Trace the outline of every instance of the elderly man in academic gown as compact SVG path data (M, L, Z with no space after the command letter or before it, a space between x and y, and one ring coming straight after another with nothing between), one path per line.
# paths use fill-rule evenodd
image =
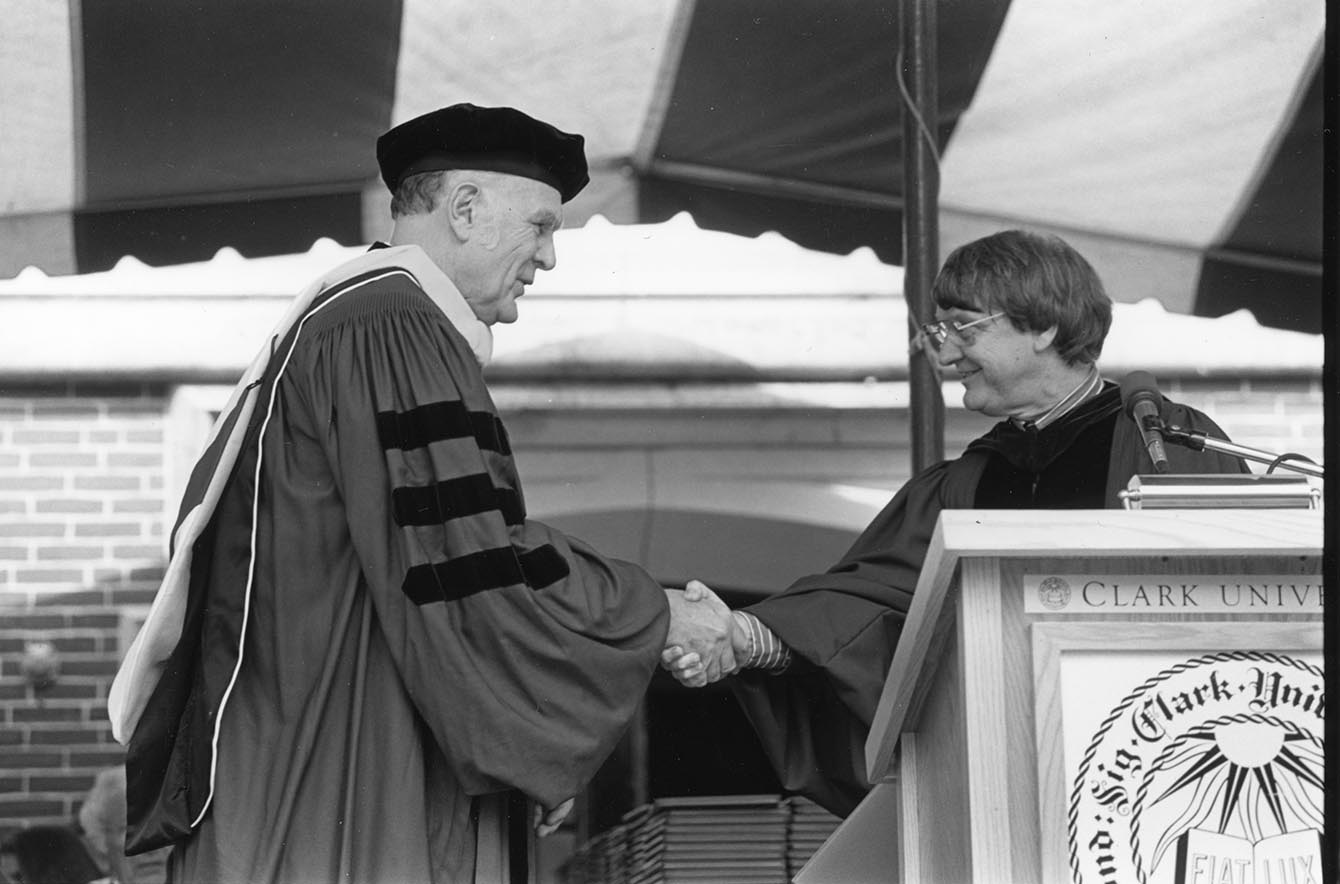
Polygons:
M588 181L582 139L512 109L462 104L406 121L379 138L376 158L393 197L391 241L322 276L301 295L242 379L189 483L164 585L115 682L109 705L117 738L128 743L128 838L131 852L172 844L172 880L219 883L523 881L529 840L555 827L628 726L653 673L669 625L667 593L646 573L528 517L510 441L481 373L490 358L492 324L515 321L526 286L555 263L554 237L564 206Z

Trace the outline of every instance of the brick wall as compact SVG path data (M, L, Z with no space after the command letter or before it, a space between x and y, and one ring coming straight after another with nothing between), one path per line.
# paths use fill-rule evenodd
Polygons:
M125 642L127 625L151 600L162 573L166 514L175 509L172 452L182 441L172 436L182 422L168 418L171 390L161 386L20 388L0 387L0 833L24 824L68 822L99 769L123 759L106 722L106 695ZM1168 395L1209 412L1238 443L1277 452L1295 451L1322 460L1322 392L1319 380L1227 382L1185 379L1164 384ZM59 682L39 697L21 676L20 662L26 642L40 639L53 641L62 659Z
M1322 381L1252 379L1235 383L1223 380L1180 380L1161 388L1170 398L1195 406L1213 417L1236 443L1278 454L1290 452L1302 454L1319 463L1323 460L1324 425ZM1253 472L1264 472L1265 465L1253 464Z
M153 387L0 389L0 831L22 823L61 823L69 821L100 768L121 762L123 753L111 736L106 714L107 692L118 662L123 616L150 603L163 569L164 396ZM27 642L49 640L59 653L60 675L55 685L38 694L21 677L21 659Z

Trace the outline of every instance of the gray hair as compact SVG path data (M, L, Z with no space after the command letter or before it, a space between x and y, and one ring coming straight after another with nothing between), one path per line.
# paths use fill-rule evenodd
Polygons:
M442 196L447 191L446 182L447 172L438 170L420 173L408 176L400 182L392 197L391 206L391 214L393 219L406 215L430 213L436 209Z

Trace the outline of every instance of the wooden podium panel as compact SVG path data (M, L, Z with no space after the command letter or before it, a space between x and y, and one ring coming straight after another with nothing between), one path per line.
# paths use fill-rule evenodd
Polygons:
M1320 828L1324 691L1321 678L1322 514L1307 510L961 511L942 513L866 747L871 782L894 784L899 801L884 830L901 848L887 881L1173 884L1179 862L1186 881L1221 879L1226 863L1277 862L1278 873L1302 874L1311 861L1308 831Z
M1307 623L1235 623L1037 624L1034 628L1038 785L1043 882L1120 880L1177 881L1179 849L1188 854L1181 863L1183 881L1251 880L1234 867L1233 853L1202 853L1203 861L1195 862L1195 834L1226 829L1247 848L1282 830L1320 835L1323 768L1324 693L1320 630ZM1257 881L1321 881L1320 853L1292 854L1283 869ZM1234 817L1254 812L1280 816L1245 825ZM1315 817L1306 796L1315 790L1317 802Z

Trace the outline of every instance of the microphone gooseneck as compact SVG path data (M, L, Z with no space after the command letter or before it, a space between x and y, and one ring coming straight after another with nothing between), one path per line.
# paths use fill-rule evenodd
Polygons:
M1124 411L1135 421L1157 473L1169 473L1169 466L1164 445L1166 441L1197 452L1208 451L1230 455L1241 460L1270 464L1268 472L1281 468L1320 478L1324 478L1324 468L1299 455L1291 453L1280 455L1214 438L1201 431L1183 429L1175 424L1164 423L1161 416L1163 400L1154 377L1149 372L1137 371L1127 375L1119 386Z

